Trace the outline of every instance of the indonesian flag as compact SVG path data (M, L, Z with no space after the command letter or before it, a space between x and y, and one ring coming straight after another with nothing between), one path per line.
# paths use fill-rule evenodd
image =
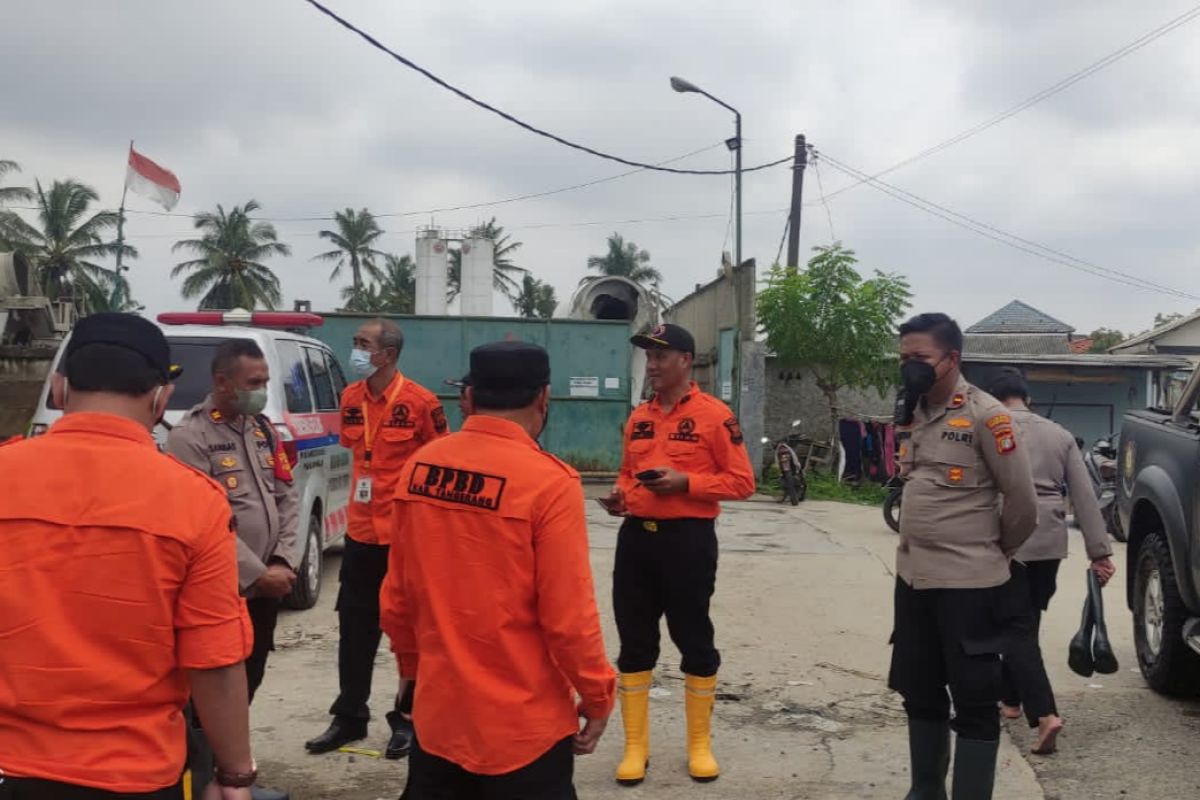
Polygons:
M178 202L181 190L179 181L173 173L133 150L131 146L129 156L126 183L126 187L141 195L158 203L166 210L170 211Z

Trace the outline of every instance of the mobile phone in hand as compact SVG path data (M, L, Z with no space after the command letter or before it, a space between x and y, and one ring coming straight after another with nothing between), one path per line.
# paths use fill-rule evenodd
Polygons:
M661 470L652 469L642 471L635 474L635 478L639 481L643 482L656 480L664 474Z

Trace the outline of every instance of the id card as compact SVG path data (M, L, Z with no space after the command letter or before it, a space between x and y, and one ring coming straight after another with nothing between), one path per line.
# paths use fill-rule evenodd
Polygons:
M358 503L370 503L372 498L372 481L370 477L363 477L357 481L354 494L354 501Z

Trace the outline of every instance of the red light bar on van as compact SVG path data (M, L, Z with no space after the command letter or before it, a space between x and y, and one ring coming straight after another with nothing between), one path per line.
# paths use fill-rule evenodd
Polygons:
M323 325L323 317L317 314L304 312L238 311L223 312L219 311L199 311L195 312L169 312L158 314L157 321L165 325L249 325L257 327L286 329L318 327Z

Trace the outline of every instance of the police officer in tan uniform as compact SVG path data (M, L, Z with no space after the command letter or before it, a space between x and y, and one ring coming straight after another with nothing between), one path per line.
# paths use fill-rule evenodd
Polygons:
M893 651L888 685L902 695L909 724L912 787L908 800L935 800L945 797L945 781L949 767L951 727L957 734L952 791L953 800L986 800L991 797L1000 732L1001 652L1009 621L1016 618L1011 602L1009 561L1037 524L1037 499L1026 451L1019 442L1009 410L960 376L962 334L957 324L945 314L921 314L900 326L901 370L905 392L901 470L906 479L897 562Z
M252 340L234 339L219 346L212 364L214 387L212 393L187 413L167 438L168 453L211 476L225 488L233 511L238 540L239 587L247 602L255 637L253 652L246 663L250 699L261 684L273 639L281 598L291 593L296 578L297 554L298 499L290 467L280 441L269 420L261 413L265 405L269 371L263 352Z

